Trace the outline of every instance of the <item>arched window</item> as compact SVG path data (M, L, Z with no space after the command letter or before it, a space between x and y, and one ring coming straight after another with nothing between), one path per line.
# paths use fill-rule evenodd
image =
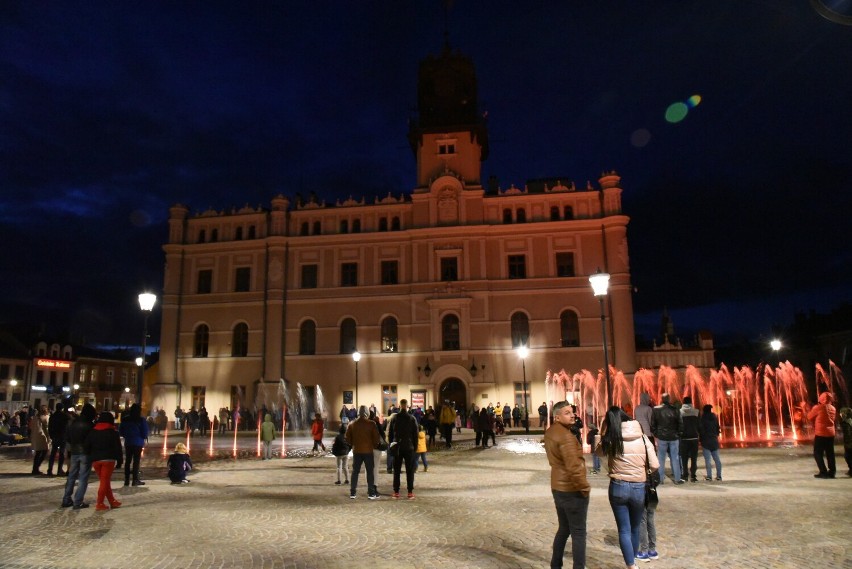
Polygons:
M197 326L194 332L194 338L193 357L208 357L209 339L209 326L202 324Z
M300 236L305 236L309 235L309 226L308 222L303 222L301 225L300 232Z
M442 350L460 350L460 331L459 320L457 316L452 314L447 314L442 320Z
M243 323L239 323L234 328L232 334L232 351L231 355L234 357L243 357L247 356L248 346L248 337L249 337L247 324Z
M361 229L361 226L360 219L354 219L352 223L352 233L360 233Z
M519 208L517 211L516 216L518 224L519 223L525 223L526 221L526 210L523 208Z
M347 234L349 231L349 227L348 220L341 220L339 225L340 229L339 228L339 233L343 234Z
M235 236L235 240L242 240L243 238L243 228L241 227L237 227L236 229Z
M316 235L321 235L322 233L322 226L321 221L315 221L313 225L313 234Z
M565 220L571 220L574 218L572 206L565 206L564 209L564 216L563 216Z
M340 354L350 354L356 351L356 324L354 319L350 318L346 318L341 322L340 329Z
M562 347L575 347L580 345L579 327L577 314L571 310L566 310L561 313L560 318L561 342Z
M210 242L217 242L218 240L218 229L211 229Z
M394 217L392 220L391 226L391 230L394 231L400 231L401 227L400 217Z
M557 221L560 219L559 214L559 210L558 206L554 206L550 208L550 217L551 221Z
M197 242L200 243L204 243L206 239L206 232L204 229L200 229L198 234L198 238Z
M511 224L512 222L512 210L507 208L503 210L503 223L506 224Z
M393 317L389 316L382 320L381 327L381 348L383 352L398 352L398 327L397 320Z
M511 319L511 331L512 347L516 348L520 346L525 346L529 347L529 323L527 315L524 313L519 311L512 314Z
M254 225L250 225L252 226L249 226L248 235L248 239L255 239L256 237L256 229Z
M388 219L383 217L379 219L379 232L383 232L388 230Z
M301 324L299 338L299 354L304 355L314 355L316 352L316 323L312 320L307 320Z

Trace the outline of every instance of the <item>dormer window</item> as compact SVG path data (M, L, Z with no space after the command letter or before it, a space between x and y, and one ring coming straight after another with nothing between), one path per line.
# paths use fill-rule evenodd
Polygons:
M456 139L443 139L437 141L437 150L439 155L454 155L456 152Z

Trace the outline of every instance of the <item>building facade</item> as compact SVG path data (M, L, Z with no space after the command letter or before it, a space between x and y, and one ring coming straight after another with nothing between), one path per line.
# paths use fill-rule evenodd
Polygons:
M375 405L383 410L403 397L428 407L451 399L459 408L501 402L536 408L544 398L544 377L548 369L600 369L603 365L601 313L587 278L600 269L612 275L606 304L609 363L631 374L636 366L627 230L629 218L622 213L620 177L614 172L603 174L594 185L555 180L521 188L485 191L480 168L488 153L487 125L477 110L476 79L471 61L448 50L421 63L418 92L419 115L410 125L409 139L416 161L416 185L410 193L367 201L362 198L326 203L314 195L305 200L277 195L268 207L191 214L184 204L170 208L168 243L164 247L166 260L158 383L152 386L148 405L167 408L257 406L320 409L335 419L342 404ZM527 345L530 353L522 363L516 347Z

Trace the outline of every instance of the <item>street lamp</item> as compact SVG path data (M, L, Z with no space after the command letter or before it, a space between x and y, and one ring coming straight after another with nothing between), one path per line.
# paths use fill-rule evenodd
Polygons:
M604 303L604 297L607 297L610 277L609 273L603 273L599 268L596 274L590 275L589 280L592 287L594 296L599 297L602 328L605 379L606 383L606 396L607 410L611 406L612 402L610 387L610 376L608 364L608 355L606 335L606 329Z
M11 387L11 392L10 399L11 401L15 401L14 395L16 390L16 387L18 383L18 380L13 378L14 379L11 379L9 383Z
M522 345L517 348L518 357L521 357L523 374L523 391L525 415L526 418L525 423L525 430L526 434L529 434L529 410L527 398L527 386L525 370L525 359L528 355L529 351L526 345Z
M780 358L779 354L780 350L783 346L781 340L775 338L770 341L770 347L774 350L776 357L776 362L780 367Z
M355 364L355 405L357 411L359 409L358 404L358 363L361 358L361 353L357 350L352 353L352 358Z
M137 401L141 407L146 351L148 332L147 324L149 315L152 311L157 299L155 294L146 292L138 295L139 305L144 314L143 340L141 361L139 364L139 369L137 391Z

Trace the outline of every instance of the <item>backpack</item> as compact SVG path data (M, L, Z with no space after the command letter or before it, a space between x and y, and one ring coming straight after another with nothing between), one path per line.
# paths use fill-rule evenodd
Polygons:
M343 456L347 455L351 451L351 447L345 439L345 434L338 434L335 438L332 446L331 451L334 456Z

